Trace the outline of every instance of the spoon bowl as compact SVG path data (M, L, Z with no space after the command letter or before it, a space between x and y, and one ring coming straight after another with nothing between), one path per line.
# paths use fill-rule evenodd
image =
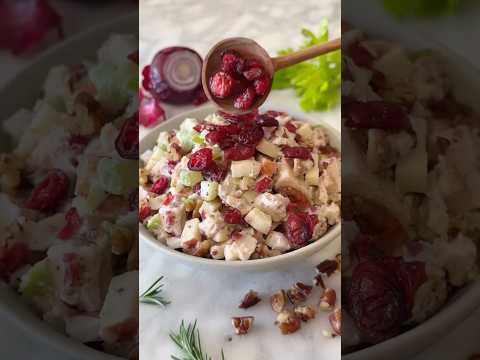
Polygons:
M276 71L301 62L332 51L338 50L342 44L340 39L331 40L327 42L315 45L311 47L299 50L283 56L272 58L263 47L251 39L239 37L225 39L217 43L208 53L202 67L202 86L209 100L210 100L223 110L233 114L240 114L249 112L253 109L260 107L265 101L270 93L274 74ZM209 85L209 79L217 72L221 69L222 55L228 51L237 52L243 59L254 59L260 63L263 67L266 75L270 78L270 85L266 92L261 96L256 96L254 101L248 110L240 110L234 107L231 97L222 99L216 97L211 93Z
M223 110L235 114L240 114L249 112L252 110L240 110L233 107L233 103L231 98L220 99L212 95L209 86L209 80L221 67L222 55L229 50L237 52L241 56L246 59L255 59L262 65L267 75L272 79L274 74L275 69L272 59L263 47L251 39L239 37L225 39L216 44L208 53L203 63L202 72L202 84L205 92L208 98ZM265 102L271 89L271 84L263 96L257 96L251 108L258 108Z

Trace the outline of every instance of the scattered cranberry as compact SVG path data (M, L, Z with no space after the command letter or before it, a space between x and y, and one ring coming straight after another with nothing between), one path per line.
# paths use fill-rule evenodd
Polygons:
M256 120L257 125L264 127L278 127L279 125L278 121L272 116L267 114L263 114L259 116L258 116Z
M243 75L247 80L252 81L259 78L261 75L262 77L263 72L262 68L258 67L253 67L243 72Z
M264 135L263 129L255 124L244 124L244 126L242 130L235 139L238 143L246 145L253 145L255 146L263 139Z
M65 216L66 224L60 231L57 236L59 239L64 240L70 239L80 228L82 222L80 217L76 209L77 208L71 208L66 214Z
M236 161L249 159L250 158L254 156L256 151L255 147L244 145L236 145L226 150L225 149L224 156L225 154L225 159L230 160Z
M170 191L166 196L164 200L163 201L163 205L167 206L173 201L174 197L174 196Z
M290 121L288 122L283 126L288 130L288 131L292 133L296 133L297 129L297 127Z
M270 189L272 184L272 178L265 176L256 182L255 189L255 191L259 193L263 193Z
M248 113L242 114L230 114L222 111L218 111L218 115L219 115L228 121L232 123L238 123L251 122L255 120L257 118L258 114L258 109L256 109Z
M202 148L191 155L187 165L190 170L195 171L203 171L209 168L214 164L213 157L213 153L211 148Z
M229 224L239 224L243 222L243 219L241 214L239 210L234 208L229 208L225 210L223 214L225 222Z
M369 129L378 129L394 131L407 129L410 125L408 117L404 107L399 104L382 101L370 101L368 102L352 101L342 105L342 116L345 120L345 126L354 128Z
M150 189L150 192L160 195L163 194L168 187L169 185L169 179L165 176L160 176L156 182L154 183Z
M210 78L210 82L209 86L212 93L215 97L222 99L228 97L231 93L233 85L233 78L226 72L221 71L216 73L213 77Z
M70 182L68 176L62 171L58 169L51 170L44 180L35 187L26 203L27 208L44 212L54 210L66 196L67 196Z
M216 164L215 164L206 170L202 172L204 176L207 180L219 182L223 181L226 176L228 171L224 168Z
M254 101L256 95L255 90L254 88L250 87L248 87L243 93L237 96L234 100L233 106L237 109L242 110L246 110L251 107Z
M143 222L144 220L150 216L153 212L153 210L148 206L141 206L139 210L139 221Z
M122 158L131 159L138 159L139 150L138 145L139 147L139 113L137 112L129 118L125 120L123 125L115 142L115 144L117 151Z
M268 76L266 75L264 75L254 81L254 89L256 94L260 96L263 96L268 90L270 86L270 80Z
M290 243L294 248L298 248L304 246L307 242L311 240L312 236L312 230L306 218L299 213L289 213L286 224L286 234L288 239Z
M28 264L30 260L31 256L31 252L26 243L22 242L16 242L9 245L4 245L0 247L0 277L8 282L10 275L19 269L23 266Z
M282 148L282 152L286 158L295 158L300 159L307 160L312 158L311 152L308 148L304 147L299 147L301 146L295 147L286 146Z

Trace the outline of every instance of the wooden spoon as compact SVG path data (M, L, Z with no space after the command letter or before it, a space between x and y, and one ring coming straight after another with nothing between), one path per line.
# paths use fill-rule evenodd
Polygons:
M209 84L209 78L221 69L222 55L226 50L231 50L236 52L246 59L254 59L261 63L265 71L272 79L275 72L276 71L301 62L338 49L341 47L341 39L336 39L291 53L287 55L278 57L270 57L266 50L253 40L241 37L235 37L222 40L215 45L208 53L203 63L202 72L202 82L203 88L208 98L223 110L230 113L237 114L245 113L251 111L251 109L260 107L265 101L271 90L271 85L266 93L262 96L257 96L249 110L245 111L239 110L233 107L233 98L220 99L213 96L210 91Z

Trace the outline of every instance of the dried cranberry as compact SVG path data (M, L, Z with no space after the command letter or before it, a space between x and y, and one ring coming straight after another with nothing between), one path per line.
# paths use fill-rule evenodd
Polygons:
M256 182L255 189L256 192L263 193L270 189L272 184L272 178L265 176Z
M308 148L299 146L295 147L286 146L282 148L282 151L283 155L287 158L295 158L300 159L307 160L312 158L311 152Z
M0 277L8 282L10 275L25 265L29 263L31 256L31 252L26 243L22 242L16 242L10 245L4 245L0 247Z
M144 220L150 216L153 212L153 210L148 206L141 206L139 210L139 221L143 222Z
M225 222L229 224L238 224L242 223L243 219L241 214L239 210L234 208L229 208L225 210L223 214Z
M219 127L217 130L211 131L205 136L206 140L211 144L217 144L223 150L224 150L232 146L233 146L233 141L232 139L225 129L224 128L226 127Z
M220 98L224 98L228 97L231 93L233 85L233 78L227 72L220 71L210 78L209 86L212 93L215 97Z
M235 72L236 70L235 68L239 58L237 54L233 52L225 52L222 56L222 69L224 72L231 73Z
M120 156L127 159L138 159L139 149L139 116L138 112L129 118L125 120L123 125L115 142L116 149Z
M26 208L42 211L47 211L54 210L60 203L67 196L70 182L68 176L62 171L58 169L51 170L44 180L39 183L33 190L29 198L26 203Z
M195 171L202 171L207 169L214 164L213 157L213 153L211 148L202 148L191 155L187 165L190 170Z
M167 206L174 200L174 196L170 191L166 196L164 200L163 201L163 205Z
M150 77L151 71L151 67L152 66L148 65L143 68L142 73L143 78L142 81L142 86L146 91L150 91L151 89L151 81Z
M239 57L235 65L235 70L238 75L242 75L242 74L245 69L245 65L246 61L243 58Z
M263 69L263 67L261 63L258 60L254 59L247 59L245 62L245 70L248 70L254 68L259 68Z
M247 80L252 81L259 78L261 75L262 77L263 72L262 68L258 67L253 67L243 72L243 75Z
M394 103L382 101L370 101L368 102L352 101L342 105L342 116L345 120L345 126L354 128L369 129L378 129L394 131L403 130L408 128L410 124L407 113L402 105Z
M401 258L386 258L378 260L370 260L361 263L354 268L347 298L347 306L358 328L368 337L371 342L376 343L394 336L400 332L402 324L409 318L413 304L413 297L417 289L426 279L424 264L420 263L405 263Z
M264 135L263 129L255 124L245 124L242 130L238 135L236 138L236 142L241 144L248 145L255 145L255 146L263 139Z
M264 127L277 127L279 126L279 122L272 116L268 114L263 114L259 116L258 116L256 120L257 125Z
M304 246L307 242L311 240L312 236L312 230L308 222L305 217L298 213L289 213L286 224L286 234L289 241L293 248L298 248Z
M232 123L236 123L251 122L255 120L257 118L258 114L258 109L257 109L245 114L231 114L221 111L216 112L222 117L228 121Z
M71 208L66 214L65 216L66 224L60 231L57 236L59 238L62 240L66 240L70 238L80 229L82 221L76 209L77 208Z
M255 80L254 83L254 89L256 94L262 96L266 94L270 87L271 82L269 77L265 75L263 75Z
M288 122L283 126L288 130L288 131L292 133L296 133L297 129L297 127L290 121Z
M255 94L255 89L252 87L248 87L244 92L236 97L235 97L233 105L236 109L242 110L246 110L250 108L252 105L255 99L256 93Z
M225 159L230 160L236 161L249 159L250 158L254 156L256 151L255 147L244 145L236 145L226 150L225 149L224 156L225 154Z
M152 185L149 191L153 193L161 195L162 194L163 194L168 187L169 185L169 179L165 176L160 176L156 182Z
M347 53L352 59L353 61L357 66L371 68L374 58L372 54L363 46L358 42L355 42L348 47Z
M227 170L224 168L216 164L215 164L206 170L202 172L204 176L207 180L219 182L223 181L227 174Z

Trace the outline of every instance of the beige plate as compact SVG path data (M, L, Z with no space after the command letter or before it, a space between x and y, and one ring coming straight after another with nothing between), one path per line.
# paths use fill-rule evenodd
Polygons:
M139 228L141 240L145 241L169 257L175 258L180 262L194 266L212 269L243 271L271 271L286 266L301 262L315 254L317 254L340 237L341 227L339 224L331 228L330 231L318 240L300 249L284 254L270 258L244 261L232 261L216 260L196 257L171 249L154 238L155 237L140 223ZM217 109L211 105L205 105L205 106L176 116L167 122L161 124L140 140L140 153L153 148L159 133L163 131L179 128L180 125L187 117L201 119ZM323 127L329 136L334 147L340 149L341 144L339 131L324 123L316 122ZM284 110L300 120L312 122L308 120L308 116L304 115L300 115ZM277 108L272 108L272 110L280 110ZM260 109L264 111L269 109Z

